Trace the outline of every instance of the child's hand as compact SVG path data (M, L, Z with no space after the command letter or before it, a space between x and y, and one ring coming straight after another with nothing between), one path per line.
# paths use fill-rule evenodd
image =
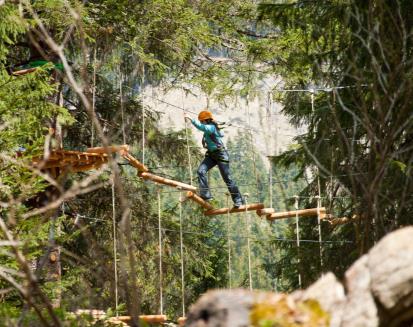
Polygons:
M184 119L188 121L191 121L191 119L185 112L184 114Z

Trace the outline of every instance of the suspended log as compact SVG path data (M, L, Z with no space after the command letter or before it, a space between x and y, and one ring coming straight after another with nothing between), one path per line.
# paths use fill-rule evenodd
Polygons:
M186 326L185 325L187 318L185 317L179 317L177 321L179 326L184 327L182 326Z
M142 178L147 180L151 180L158 183L170 186L180 188L178 189L186 190L194 192L196 191L196 187L180 182L165 178L152 174L148 172L139 172L138 175Z
M133 167L137 168L139 172L147 172L149 171L147 167L143 164L140 162L135 158L133 156L126 152L126 153L122 155L125 159L129 161L129 162Z
M350 217L337 217L335 218L330 215L327 216L329 216L327 221L333 226L341 225L346 224L351 222L355 222L361 219L363 217L359 217L361 216L354 214L356 215L354 215Z
M264 208L264 205L261 203L256 203L254 204L250 204L241 206L238 208L224 208L208 210L204 212L204 215L208 216L225 214L228 213L237 213L241 212L259 210Z
M139 318L144 321L148 323L165 323L167 320L167 316L165 315L140 315Z
M193 192L189 191L188 191L186 196L187 196L188 199L190 199L195 202L202 206L204 208L208 210L214 209L213 208L213 206L211 204L204 200L199 196Z
M324 219L326 215L326 211L325 207L318 208L320 209L314 208L306 209L283 212L281 212L273 213L266 216L267 219L270 220L282 219L296 217L297 215L302 217L307 216L317 216L319 209L320 215L320 219Z
M272 214L275 213L275 209L271 208L265 208L257 210L257 215L261 216L266 215Z
M107 153L107 154L111 153L115 153L120 152L121 155L126 154L129 150L129 146L125 144L124 145L114 146L102 147L98 147L88 148L86 151L86 152L91 153Z

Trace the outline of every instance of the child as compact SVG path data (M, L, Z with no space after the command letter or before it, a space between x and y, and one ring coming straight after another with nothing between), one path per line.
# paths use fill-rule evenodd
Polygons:
M199 121L189 118L185 113L185 119L190 121L196 128L204 133L202 142L207 151L204 159L201 163L197 171L200 190L200 195L204 200L208 201L213 199L208 184L208 176L207 174L210 169L217 165L220 171L220 173L228 188L234 203L234 208L238 208L245 203L236 184L232 179L230 174L229 159L228 153L224 146L222 139L223 136L218 125L214 120L211 112L204 110L199 113L198 118Z

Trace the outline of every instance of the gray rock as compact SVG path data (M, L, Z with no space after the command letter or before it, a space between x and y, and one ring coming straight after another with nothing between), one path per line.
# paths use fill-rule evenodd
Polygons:
M319 302L323 309L331 315L330 326L333 327L340 326L341 321L342 309L345 303L346 298L343 285L339 282L334 274L330 272L324 275L316 282L303 292L301 296L301 300L315 299Z
M374 296L387 311L386 315L394 316L401 315L403 311L412 306L413 300L413 227L408 227L396 231L383 238L368 254L368 266L371 277L371 289Z
M375 327L379 325L378 311L370 288L370 273L367 265L368 263L368 256L364 255L351 266L345 275L345 281L347 292L347 300L343 309L342 322L342 327Z
M241 327L249 325L249 312L254 299L254 293L246 290L217 290L213 291L210 291L201 297L191 308L186 321L186 326L195 327L215 326L218 327L224 326Z

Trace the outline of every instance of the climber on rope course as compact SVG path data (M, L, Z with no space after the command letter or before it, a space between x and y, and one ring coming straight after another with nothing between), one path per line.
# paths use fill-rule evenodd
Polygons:
M203 147L207 149L204 160L201 163L197 171L201 198L208 202L213 199L208 183L208 171L217 165L221 175L228 188L234 203L234 208L238 208L245 204L240 192L235 182L232 178L230 172L229 159L229 155L222 140L223 136L224 136L218 124L214 119L210 111L204 110L199 113L198 120L192 119L185 113L184 114L185 119L191 122L196 128L204 133L202 142Z

